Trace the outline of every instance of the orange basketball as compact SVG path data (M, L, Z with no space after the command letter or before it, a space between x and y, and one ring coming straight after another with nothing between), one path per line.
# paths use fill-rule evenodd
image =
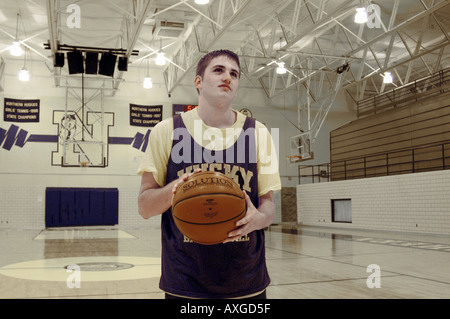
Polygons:
M238 184L232 179L222 173L205 171L191 175L185 182L180 183L174 196L172 204L172 214L175 222L180 232L193 241L200 244L209 245L221 243L228 237L228 233L236 228L235 222L244 217L246 212L246 204L244 196Z

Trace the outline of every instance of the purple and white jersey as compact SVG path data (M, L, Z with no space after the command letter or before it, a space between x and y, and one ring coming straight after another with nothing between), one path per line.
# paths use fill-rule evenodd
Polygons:
M193 242L179 231L174 222L170 208L162 216L162 273L159 287L167 293L195 298L230 298L246 296L263 291L269 284L270 280L267 270L265 258L265 239L263 230L258 230L242 237L239 241L225 244L207 245L201 245ZM174 128L172 151L168 162L166 184L178 178L186 172L191 172L198 167L205 171L218 171L234 179L247 193L255 206L258 207L258 179L256 157L255 128L255 120L247 117L242 130L235 143L226 149L218 151L210 150L197 143L189 133L181 116L177 115L173 118Z

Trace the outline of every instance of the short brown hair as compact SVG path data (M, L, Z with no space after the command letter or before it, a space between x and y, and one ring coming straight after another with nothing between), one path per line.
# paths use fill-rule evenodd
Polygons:
M204 55L197 64L196 75L200 75L202 78L204 75L204 73L207 66L208 66L212 59L213 59L220 56L226 56L232 60L236 62L239 68L239 76L240 74L240 64L238 55L230 50L223 49L221 50L212 51Z

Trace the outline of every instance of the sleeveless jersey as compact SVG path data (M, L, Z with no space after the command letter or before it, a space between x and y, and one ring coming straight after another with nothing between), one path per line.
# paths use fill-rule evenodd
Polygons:
M234 298L253 294L262 291L268 286L270 280L267 270L265 256L265 239L263 230L254 231L235 242L225 244L203 245L192 242L179 231L173 220L171 208L161 215L162 237L162 271L159 288L168 293L194 298ZM258 190L255 133L255 120L247 117L242 131L234 144L225 150L217 151L209 150L196 143L188 131L180 115L175 115L174 120L174 135L171 155L168 164L166 182L170 183L186 172L190 172L199 166L204 171L219 171L234 179L246 191L256 208L258 206ZM176 154L172 152L180 149L184 150ZM241 147L245 141L245 152ZM178 141L176 132L185 132L178 135ZM191 159L186 162L187 154ZM183 160L179 160L181 152Z

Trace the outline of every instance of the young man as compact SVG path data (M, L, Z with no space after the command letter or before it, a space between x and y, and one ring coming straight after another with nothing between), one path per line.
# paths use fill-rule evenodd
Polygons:
M275 149L272 139L264 125L232 109L231 103L236 96L240 75L239 57L229 50L219 50L208 53L199 61L194 83L199 95L198 107L190 111L158 123L151 132L148 147L138 171L142 178L138 203L141 216L146 219L161 214L162 244L162 273L159 287L166 292L166 298L180 297L185 298L265 298L265 290L270 281L266 266L265 253L264 228L271 224L275 215L275 207L272 192L281 189L281 185ZM178 185L190 176L201 170L219 171L233 178L242 187L247 203L247 211L245 217L236 222L236 229L229 233L229 238L217 245L202 245L194 243L181 234L174 223L171 211L172 199Z

